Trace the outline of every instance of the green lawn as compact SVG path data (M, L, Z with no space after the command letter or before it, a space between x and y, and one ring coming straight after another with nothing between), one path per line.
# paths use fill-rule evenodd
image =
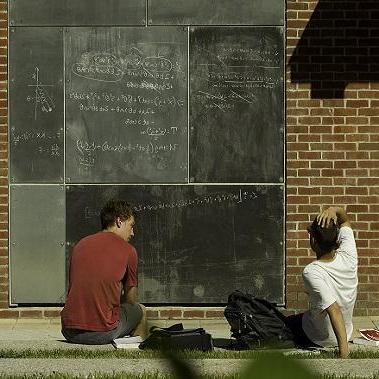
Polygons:
M348 379L361 378L348 375L341 376L331 375L320 375L313 372L298 360L299 355L286 356L277 352L247 351L239 352L219 351L207 353L186 351L178 354L166 352L165 357L169 361L173 374L148 373L144 374L116 373L111 374L99 373L94 373L87 376L82 375L60 374L56 373L48 375L39 374L25 375L0 375L0 379L35 379L39 378L56 379L82 379L87 378L100 379L338 379ZM106 351L78 349L62 350L28 350L19 351L11 350L0 350L0 365L3 358L13 359L16 366L19 358L44 358L51 362L58 358L70 358L70 363L75 364L75 359L80 358L94 359L98 358L143 359L163 358L163 355L153 351L137 351L115 350ZM249 359L239 373L228 375L217 374L202 376L198 374L188 359L202 359L212 358L227 359ZM356 359L365 358L377 359L379 355L376 351L353 351L351 357ZM334 352L308 355L301 354L301 358L319 358L328 359L337 357ZM370 379L379 379L379 373L375 373ZM344 360L340 360L341 366Z
M102 358L137 359L148 359L161 358L162 356L159 352L153 351L131 350L100 350L78 349L28 349L22 350L0 349L0 358L83 358L87 359ZM253 359L261 356L266 353L264 350L236 351L226 351L214 351L210 352L190 351L179 353L179 357L186 359ZM330 359L337 358L337 351L332 351L322 352L318 354L305 351L289 355L294 358L319 359ZM379 359L379 351L373 350L363 350L361 351L353 351L349 354L351 359Z
M175 376L156 374L144 374L140 375L126 374L106 374L101 373L97 374L93 374L88 376L74 376L66 374L60 374L44 375L40 374L32 375L23 375L19 376L9 375L0 375L0 379L37 379L41 378L46 379L176 379ZM239 373L234 375L216 376L211 376L207 375L200 378L202 379L240 379ZM359 379L359 377L347 376L343 376L337 377L333 375L326 375L317 377L317 379ZM375 375L370 377L370 379L379 379L379 373Z

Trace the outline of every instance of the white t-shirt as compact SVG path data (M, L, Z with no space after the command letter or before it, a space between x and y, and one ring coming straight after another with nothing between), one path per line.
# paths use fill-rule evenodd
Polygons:
M309 296L310 307L308 311L304 313L302 324L304 331L310 340L317 344L325 347L337 345L336 337L332 327L330 319L326 309L335 302L339 305L344 319L348 340L352 338L353 327L352 320L354 305L356 300L358 280L357 275L357 252L353 232L350 227L345 226L340 228L337 242L339 246L336 252L335 258L330 262L315 261L307 265L303 272L303 278L306 290Z

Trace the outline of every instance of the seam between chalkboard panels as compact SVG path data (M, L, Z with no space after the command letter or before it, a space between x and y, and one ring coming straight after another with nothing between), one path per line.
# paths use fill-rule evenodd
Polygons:
M234 187L241 186L239 187L248 186L272 186L283 187L283 183L267 183L263 182L255 183L189 183L185 184L181 183L126 183L124 182L120 183L114 182L116 183L89 183L71 182L66 184L69 186L95 186L93 185L100 186L185 186L189 185L194 186L236 186ZM34 186L43 185L47 185L44 183L28 183L28 185L36 185ZM15 186L20 185L24 185L22 184L14 184Z
M64 158L63 163L63 185L65 188L66 182L66 35L68 31L68 27L64 27L62 28L63 50L63 154Z
M188 26L186 27L187 31L187 183L185 184L190 184L190 27Z
M148 16L149 18L149 0L146 0L146 13L145 18L146 16L145 25L147 28L149 25Z

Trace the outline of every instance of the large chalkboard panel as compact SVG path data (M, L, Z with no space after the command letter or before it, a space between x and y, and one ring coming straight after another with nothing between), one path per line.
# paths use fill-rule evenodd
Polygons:
M11 25L29 26L40 25L109 25L144 25L145 21L146 5L144 0L10 0L10 21Z
M11 298L12 304L29 303L63 303L65 299L65 266L66 261L65 250L65 190L63 185L15 185L10 187L10 240L10 266Z
M135 236L132 242L139 254L139 289L141 300L146 303L226 303L228 293L237 288L265 297L274 302L283 303L284 257L283 235L283 208L284 196L282 186L204 186L200 185L192 186L86 186L70 186L67 190L67 239L70 247L81 238L100 229L99 212L105 201L111 198L124 198L133 204L136 216Z
M63 151L64 126L63 64L63 47L62 28L31 28L10 28L9 78L10 96L10 174L12 183L23 183L63 182Z
M230 182L271 182L275 183L283 181L284 115L284 88L283 27L255 27L213 28L191 28L190 39L190 171L191 182Z
M66 168L66 180L72 183L182 183L188 180L187 156L188 152L187 113L187 33L183 28L173 27L156 27L152 28L67 28L65 44L66 64L66 149L67 153Z
M284 21L284 0L148 0L148 7L149 17L148 23L152 25L172 24L189 25L283 25Z

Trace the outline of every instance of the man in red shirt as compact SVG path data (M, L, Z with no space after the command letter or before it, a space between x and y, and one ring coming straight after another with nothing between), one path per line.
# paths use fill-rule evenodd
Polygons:
M133 229L135 221L131 208L125 201L117 200L112 200L107 202L101 212L101 219L102 231L84 238L78 242L71 253L69 287L65 306L61 312L62 332L63 336L70 342L82 344L107 344L116 338L125 336L132 333L144 336L146 328L145 308L137 302L137 271L138 259L136 249L128 242L134 234Z

